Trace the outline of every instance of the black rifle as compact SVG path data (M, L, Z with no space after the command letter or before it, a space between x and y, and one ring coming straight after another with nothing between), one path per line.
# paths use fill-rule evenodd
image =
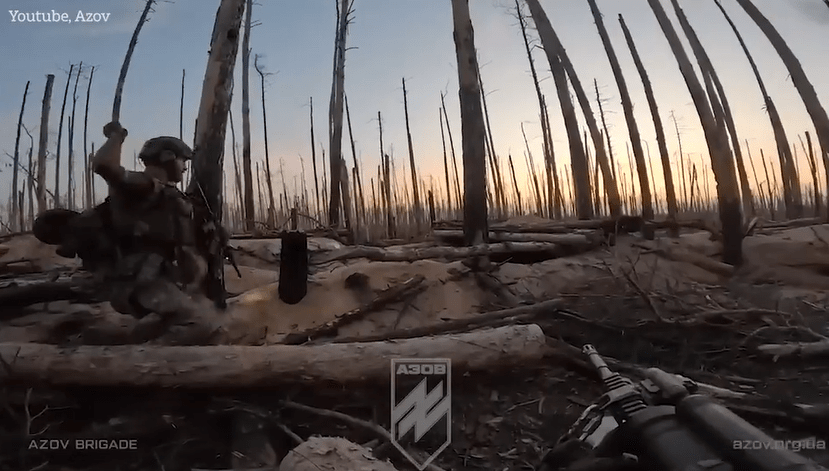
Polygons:
M697 394L698 386L693 381L684 380L657 368L649 368L645 373L648 379L637 383L611 370L592 345L584 345L583 350L605 385L605 392L598 401L589 407L559 441L557 447L545 456L541 469L555 470L564 469L574 460L571 453L562 453L567 445L575 443L582 450L589 450L589 455L600 461L604 457L623 457L636 465L621 465L619 469L640 469L648 471L828 471L827 469L787 448L785 442L773 439L708 396Z

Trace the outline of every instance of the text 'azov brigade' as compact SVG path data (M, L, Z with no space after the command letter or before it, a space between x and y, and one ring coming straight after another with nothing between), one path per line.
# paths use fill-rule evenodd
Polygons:
M398 450L421 471L427 467L451 442L451 363L449 359L391 359L391 441Z
M138 449L138 441L135 439L33 439L29 441L28 450L59 451L65 450L80 451L95 451L112 450L133 451Z

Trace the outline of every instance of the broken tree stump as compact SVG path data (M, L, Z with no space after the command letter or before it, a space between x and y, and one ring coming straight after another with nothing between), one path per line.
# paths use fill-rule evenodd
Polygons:
M193 388L254 387L327 381L342 383L381 381L389 380L390 359L402 357L438 357L451 359L454 375L469 371L508 368L540 361L548 350L544 334L537 324L507 326L459 334L380 342L307 346L272 345L268 346L206 346L182 347L126 345L120 346L92 346L62 347L54 345L25 343L0 343L0 383L40 384L74 386L136 386Z
M295 231L284 232L280 235L281 241L278 295L281 300L287 304L297 304L307 295L308 268L308 241L305 232Z

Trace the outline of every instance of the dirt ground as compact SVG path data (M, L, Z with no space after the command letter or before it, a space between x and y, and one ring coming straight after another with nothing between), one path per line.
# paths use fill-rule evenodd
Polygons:
M501 263L493 275L516 303L562 298L562 309L527 320L541 327L556 352L534 364L516 365L496 371L456 372L452 384L452 443L434 462L444 470L532 470L539 457L602 391L579 364L579 354L561 354L591 342L603 355L629 365L656 366L701 382L775 400L781 409L796 404L824 405L829 387L829 369L820 357L783 357L775 359L758 353L759 344L822 341L829 335L826 312L829 284L829 225L762 231L744 240L745 264L731 275L715 263L720 247L707 233L694 232L672 240L661 234L652 242L634 235L621 237L615 245L575 256L532 263ZM232 387L208 391L71 388L0 383L0 470L158 470L227 469L231 467L230 431L234 407L266 412L269 438L279 460L294 446L284 428L304 439L312 435L343 436L357 443L373 442L377 435L348 423L282 407L281 401L287 399L365 419L389 429L389 384L320 384L308 387L240 391ZM233 294L224 324L232 343L258 345L277 343L289 333L317 326L364 304L381 290L423 275L423 290L409 301L393 304L343 328L338 335L351 338L440 323L506 307L506 298L479 284L463 263L423 260L411 263L352 260L313 267L308 296L297 305L282 304L276 292L279 243L273 241L236 241L243 277L227 272L228 291ZM113 312L108 305L60 302L32 304L24 314L0 316L0 342L84 343L84 330L60 329L65 338L55 340L55 329L82 315L86 326L130 328L131 318ZM32 271L66 275L75 262L54 257L50 249L25 236L0 243L0 263L14 262L15 272L0 276L0 288L38 278ZM48 427L39 437L75 436L137 439L138 451L85 452L26 450L27 436ZM772 420L766 415L743 414L778 439L827 438L829 429ZM389 444L375 442L374 455L390 459L399 470L414 469ZM356 272L368 277L369 286L362 290L347 288L345 280ZM312 251L339 249L337 242L313 239ZM829 454L804 452L827 464Z

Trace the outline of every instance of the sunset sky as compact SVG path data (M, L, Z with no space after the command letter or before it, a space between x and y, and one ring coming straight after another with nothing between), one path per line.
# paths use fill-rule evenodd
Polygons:
M445 93L459 165L461 148L457 74L450 0L356 0L354 20L349 30L345 80L358 156L365 170L364 185L376 174L379 157L377 111L382 112L385 150L393 153L399 173L408 161L401 79L406 78L412 138L419 176L433 176L444 193L443 160L438 113L441 92ZM0 150L2 154L0 199L5 207L11 189L11 162L24 87L31 80L23 120L37 142L46 74L56 74L50 117L48 187L54 187L54 158L62 100L70 64L84 63L76 103L75 155L83 156L83 114L90 66L95 66L89 110L88 142L100 146L104 139L101 130L109 119L118 73L144 1L81 0L73 1L32 0L6 3L14 11L67 13L72 23L15 23L8 11L0 29L5 73L0 76ZM260 0L253 10L252 50L269 74L265 83L269 150L275 182L281 189L280 159L284 159L284 173L291 192L303 157L308 185L312 176L308 100L313 96L317 159L328 146L327 113L331 85L335 13L334 0ZM178 135L181 76L185 69L184 138L190 145L218 0L179 0L159 3L142 30L126 80L120 120L129 133L122 162L132 169L133 155L147 139L160 135ZM535 93L512 0L470 0L470 7L496 150L504 162L512 154L523 193L527 174L520 126L523 121L537 166L541 164L541 137ZM642 86L616 17L624 15L654 86L672 158L676 159L677 143L671 112L678 120L684 152L697 162L708 157L699 120L675 60L646 0L597 0L631 93L641 137L649 145L660 196L663 186L654 129ZM712 59L728 95L741 142L748 141L757 165L760 147L775 159L774 143L762 99L748 63L725 19L711 0L685 0L680 2ZM589 85L594 111L599 113L591 84L597 79L610 129L614 154L624 173L629 172L625 144L629 140L616 85L586 0L541 0L584 85ZM822 0L753 0L759 9L773 22L801 62L825 107L829 106L829 9ZM804 183L811 182L797 136L814 129L802 103L774 49L734 0L721 0L747 42L779 110L791 143L797 143ZM560 166L569 164L566 135L545 55L538 49L533 54L552 116L556 156ZM251 69L251 119L253 159L261 162L264 152L260 77ZM232 109L238 144L241 152L241 50L236 65L236 87ZM108 21L86 23L75 21L79 12L109 14ZM232 172L230 133L228 129L225 159L227 172ZM19 143L24 162L31 142L24 132ZM344 156L351 167L353 160L345 131ZM68 133L64 126L61 157L64 166ZM61 171L61 191L65 191L66 166ZM664 9L675 19L670 2L663 0ZM72 107L70 86L67 117Z

